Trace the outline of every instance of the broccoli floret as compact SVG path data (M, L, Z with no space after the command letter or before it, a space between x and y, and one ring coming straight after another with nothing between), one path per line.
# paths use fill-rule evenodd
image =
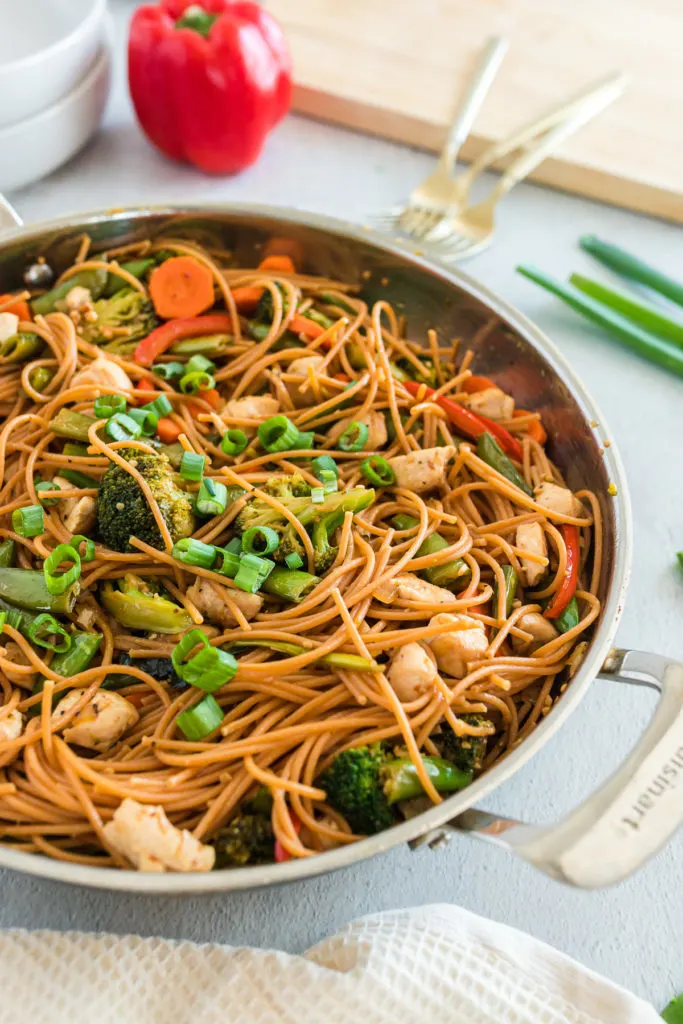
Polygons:
M311 500L309 485L298 475L273 478L263 489L287 507L305 527L313 526L318 521L331 513L339 511L348 511L359 512L372 504L375 496L374 490L370 488L360 487L345 491L326 494L322 502L316 503ZM277 509L258 497L249 500L235 519L235 526L241 533L253 526L268 526L283 534L289 522L279 513Z
M417 769L410 758L404 756L398 757L384 744L379 743L371 746L354 748L341 752L320 779L320 784L326 791L327 800L345 817L355 833L373 834L391 826L397 819L393 805L421 796L424 792ZM446 759L423 756L422 762L437 792L454 792L467 786L472 780L472 772L462 770Z
M432 736L434 742L442 756L453 763L462 770L471 772L475 774L481 771L487 750L488 736L457 736L448 723L444 722L441 727L441 732ZM494 728L492 722L483 715L475 714L461 715L463 721L474 726Z
M218 834L213 842L216 852L215 868L226 868L271 863L274 858L274 835L269 815L258 813L241 813L232 819Z
M302 563L306 564L307 558L306 551L299 535L291 524L284 528L281 534L279 546L273 554L274 560L281 564L286 564L286 559L289 554L296 553L302 559Z
M331 568L338 554L338 546L330 543L330 539L338 527L342 524L344 517L344 512L340 510L328 515L321 519L313 526L312 537L315 555L315 571L317 575L323 575Z
M140 339L147 336L159 323L153 305L142 293L132 288L125 288L111 297L100 299L93 304L97 319L91 323L84 319L79 326L79 332L86 341L103 346L108 350L123 353L131 350ZM119 329L125 329L126 333L119 333Z
M130 536L134 536L156 548L163 549L164 545L160 531L141 488L130 474L113 462L100 482L97 500L97 529L100 540L113 550L127 552L136 550L128 544ZM176 486L169 460L162 454L150 454L133 449L119 449L118 453L133 465L144 477L151 489L174 541L193 535L195 524L190 496Z

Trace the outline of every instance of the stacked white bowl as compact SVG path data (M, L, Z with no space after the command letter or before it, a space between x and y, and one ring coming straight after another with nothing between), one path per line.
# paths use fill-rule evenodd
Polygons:
M20 188L49 174L82 148L99 126L109 93L111 33L105 0L0 0L0 191L9 191Z

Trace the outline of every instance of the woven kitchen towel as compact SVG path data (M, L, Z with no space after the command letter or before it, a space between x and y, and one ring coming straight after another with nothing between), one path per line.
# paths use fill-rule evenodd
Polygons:
M301 957L273 951L103 934L9 931L0 934L0 1024L250 1024L464 1024L662 1024L652 1007L530 936L444 904L411 910L388 912L357 920Z

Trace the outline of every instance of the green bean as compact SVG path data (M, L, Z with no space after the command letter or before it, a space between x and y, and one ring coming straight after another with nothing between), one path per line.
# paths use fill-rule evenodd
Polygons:
M70 291L75 287L83 287L89 290L94 301L102 295L108 280L108 271L102 267L95 269L86 269L75 274L48 292L32 300L31 307L34 315L46 315L55 311L58 303L64 300Z

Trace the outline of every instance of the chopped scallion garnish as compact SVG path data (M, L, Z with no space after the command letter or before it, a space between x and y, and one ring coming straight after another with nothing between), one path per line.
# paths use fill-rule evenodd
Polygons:
M32 505L17 509L12 512L12 526L15 532L24 538L28 538L38 536L44 532L44 511L41 505Z
M184 451L181 461L180 468L180 474L183 479L196 482L201 482L207 460L206 456L193 452Z

